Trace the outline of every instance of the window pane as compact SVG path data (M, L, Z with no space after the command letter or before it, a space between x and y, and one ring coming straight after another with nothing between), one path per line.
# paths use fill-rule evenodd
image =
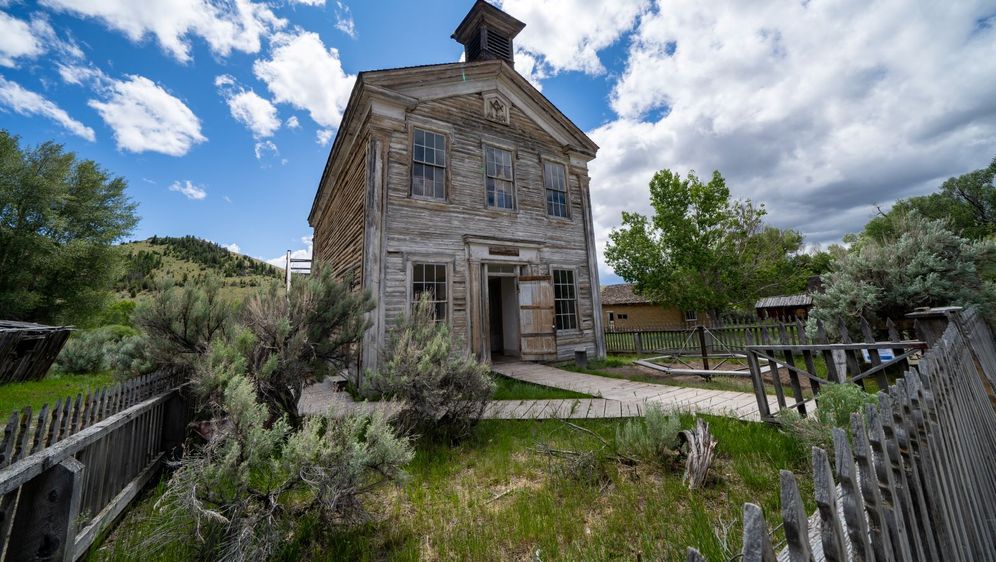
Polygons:
M427 294L432 304L436 320L440 321L445 320L448 306L448 289L446 279L446 266L442 264L415 263L413 267L412 298L412 308L416 304L423 294Z
M487 177L486 182L487 204L491 207L514 209L513 184L513 173L511 153L501 149L485 146L486 172Z
M558 330L572 330L578 328L576 293L574 283L574 272L570 270L553 270L555 307L555 325Z
M445 167L446 163L445 150L445 136L420 129L415 129L413 137L413 148L412 155L413 159L412 174L412 194L418 196L445 199Z

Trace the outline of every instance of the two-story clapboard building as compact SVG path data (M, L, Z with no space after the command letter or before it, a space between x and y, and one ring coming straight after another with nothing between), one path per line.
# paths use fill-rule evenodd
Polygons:
M351 275L378 301L361 352L359 368L377 368L379 354L397 317L409 309L421 293L428 292L435 304L438 319L449 323L453 332L480 358L488 360L498 355L537 361L571 357L579 346L595 357L605 355L587 166L599 147L514 69L513 40L525 24L481 0L477 1L452 36L465 47L466 61L359 73L319 185L308 222L314 229L314 261L329 263L340 277Z

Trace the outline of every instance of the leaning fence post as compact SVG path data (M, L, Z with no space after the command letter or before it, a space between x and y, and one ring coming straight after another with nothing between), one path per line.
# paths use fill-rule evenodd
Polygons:
M832 562L847 562L847 548L838 512L838 501L836 484L833 479L826 451L818 447L812 447L812 453L815 496L821 521L821 537L825 559Z
M743 541L741 559L745 562L775 562L777 559L769 539L767 525L764 518L762 510L757 504L745 503L743 510Z
M81 502L83 465L74 458L68 458L24 484L14 518L7 558L8 562L47 560L71 562L74 558L76 527Z

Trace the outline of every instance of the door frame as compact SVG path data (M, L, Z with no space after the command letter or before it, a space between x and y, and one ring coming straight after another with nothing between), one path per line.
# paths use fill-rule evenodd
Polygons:
M528 266L527 262L511 261L486 261L481 263L480 278L481 295L480 310L480 322L481 348L479 352L483 360L490 362L492 358L491 354L490 291L489 280L493 278L513 278L515 285L515 292L517 296L519 290L518 281L523 266ZM513 266L513 272L491 271L489 266ZM517 319L518 321L518 303L516 302Z

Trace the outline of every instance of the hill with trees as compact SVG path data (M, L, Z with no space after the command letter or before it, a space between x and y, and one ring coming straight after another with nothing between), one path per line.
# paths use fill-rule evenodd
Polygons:
M154 236L146 240L126 243L120 246L124 259L124 271L113 287L120 297L135 298L152 290L156 283L170 278L179 286L200 282L211 275L220 279L223 292L238 298L243 296L254 288L282 278L283 271L267 263L248 256L237 254L215 243L192 236L176 237Z

